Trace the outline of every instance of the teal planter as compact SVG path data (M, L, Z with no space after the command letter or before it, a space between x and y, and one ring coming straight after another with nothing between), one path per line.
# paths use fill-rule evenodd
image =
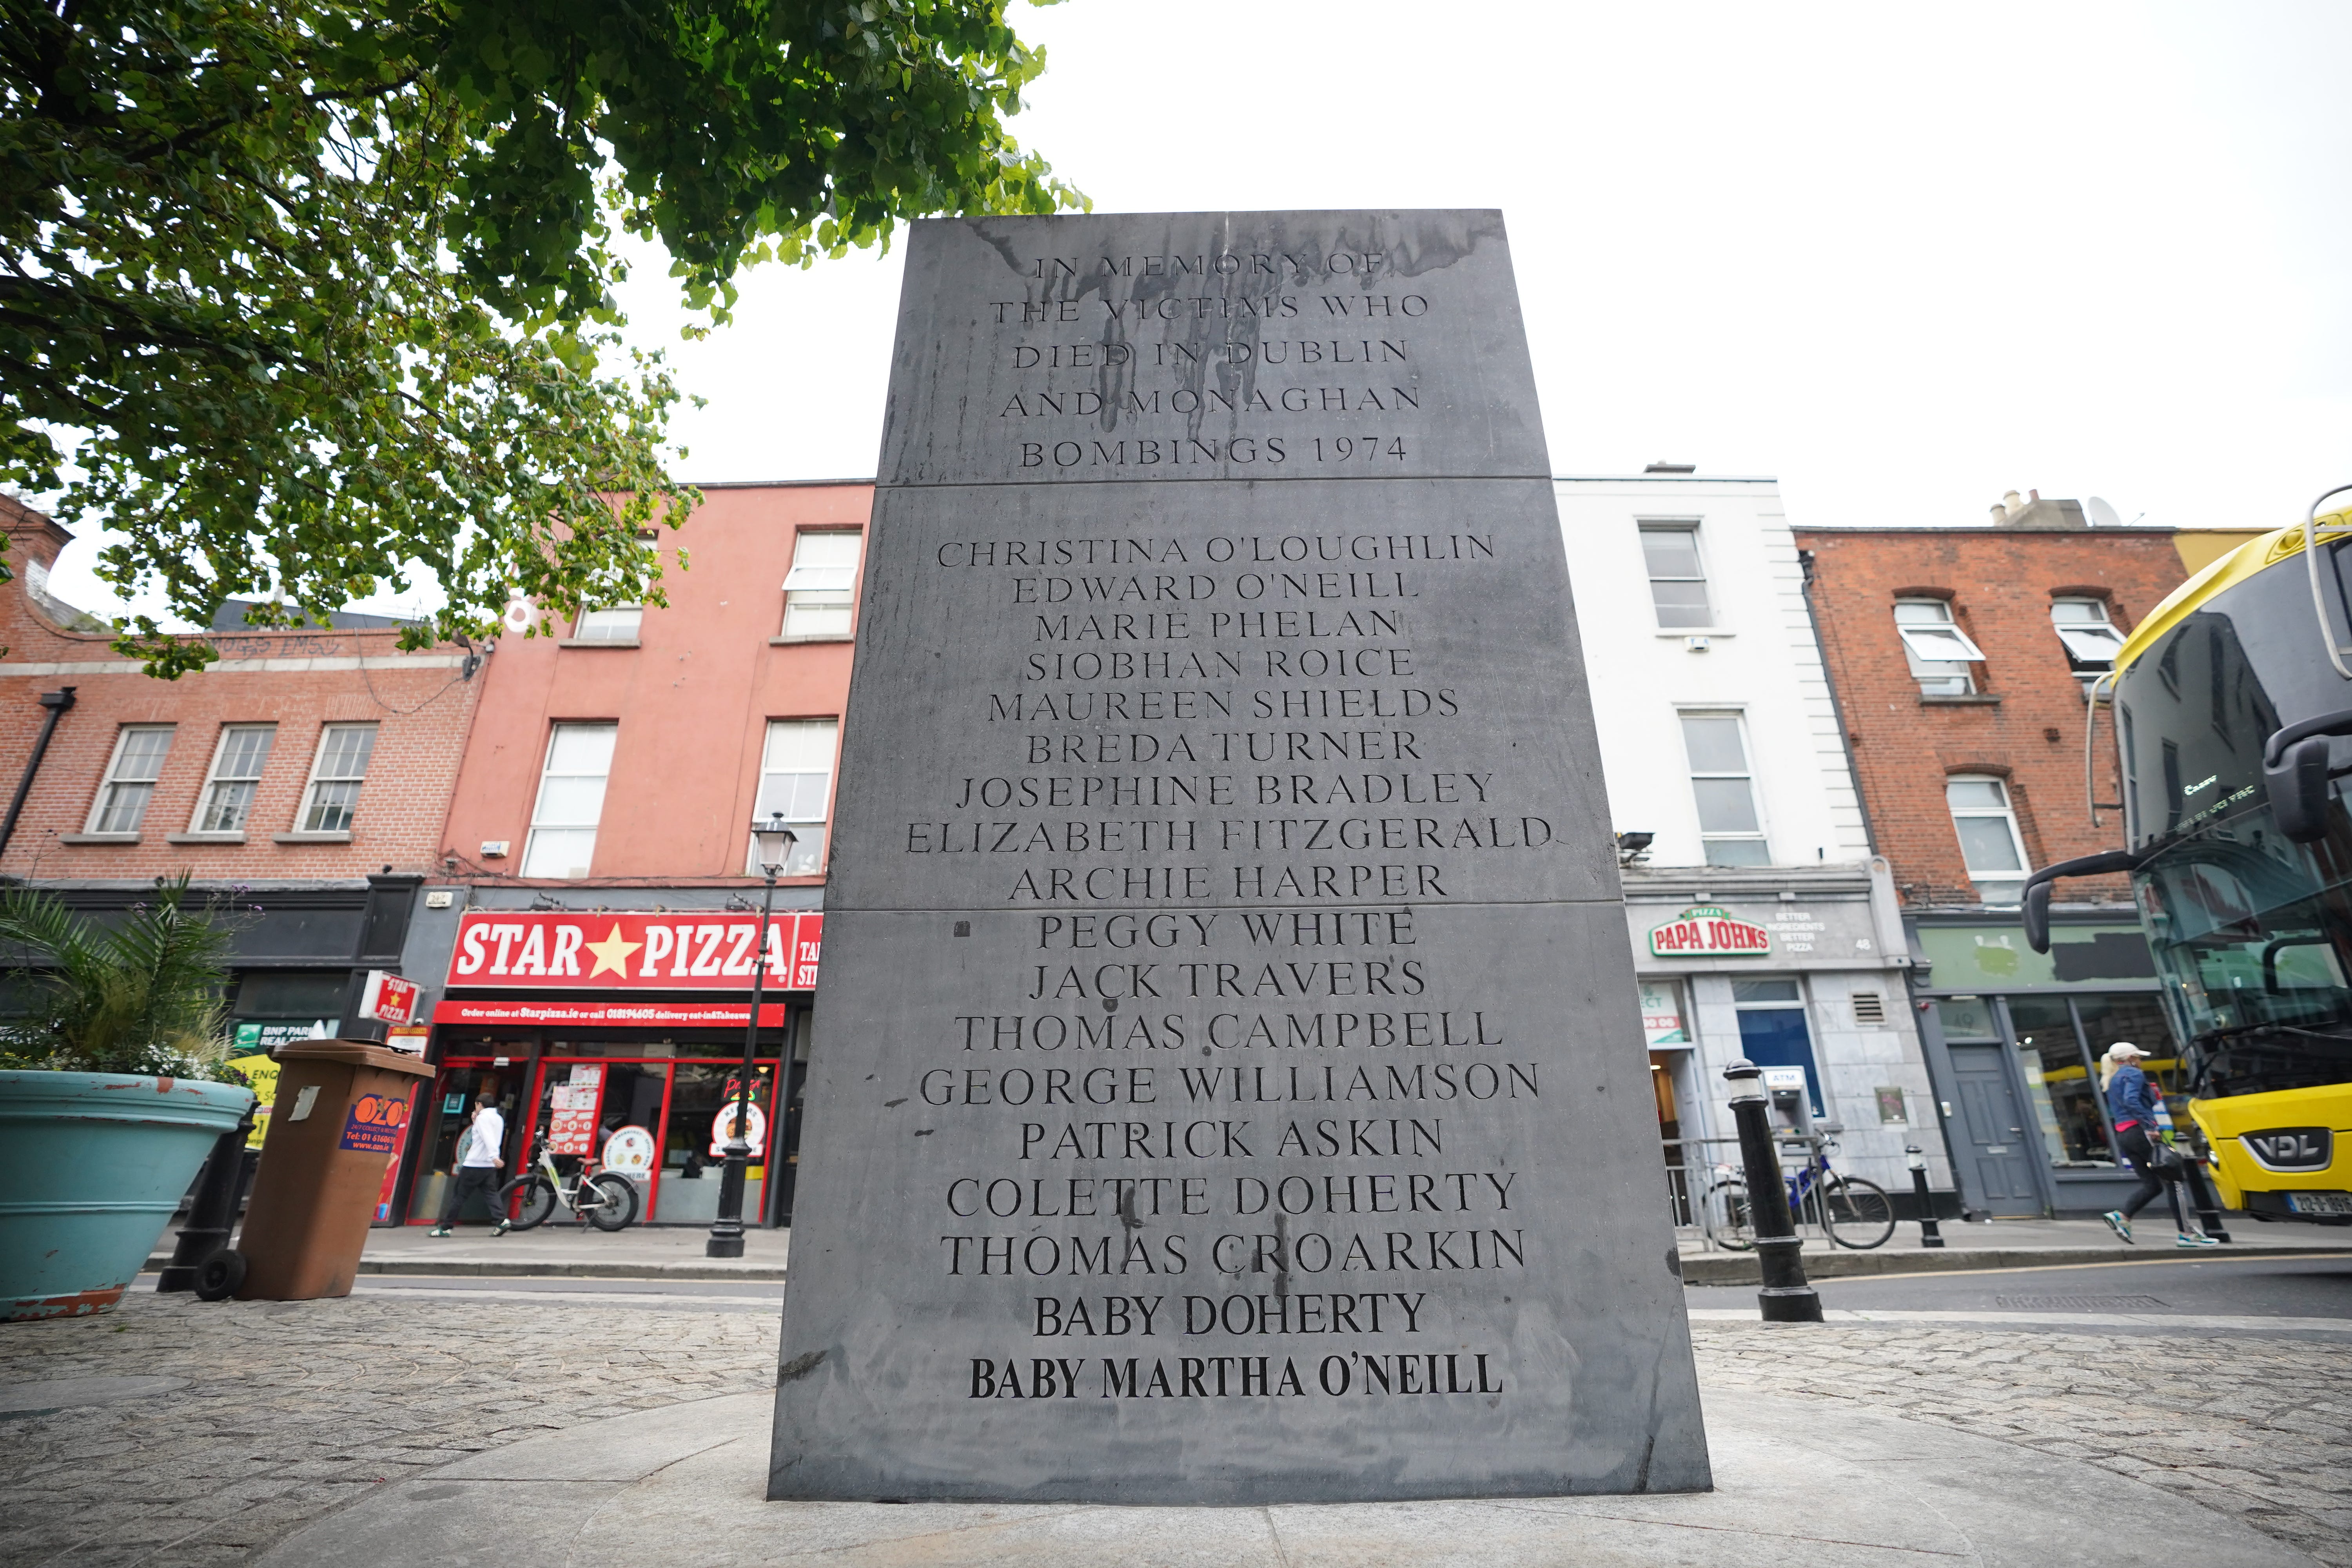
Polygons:
M13 1321L86 1314L112 1307L135 1278L220 1134L234 1130L255 1096L242 1086L124 1074L0 1070L0 1317Z

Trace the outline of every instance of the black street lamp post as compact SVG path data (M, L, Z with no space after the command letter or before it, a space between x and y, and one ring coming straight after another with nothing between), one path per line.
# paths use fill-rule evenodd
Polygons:
M740 1258L744 1251L742 1208L751 1149L749 1139L749 1106L763 988L768 937L776 882L796 842L796 835L784 825L781 814L772 814L764 823L753 822L752 836L766 885L758 935L750 1014L730 1137L726 1144L718 1208L706 1246L707 1258Z

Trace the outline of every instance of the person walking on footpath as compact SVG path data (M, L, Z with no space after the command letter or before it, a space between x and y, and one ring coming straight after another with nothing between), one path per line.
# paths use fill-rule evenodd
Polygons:
M2139 1064L2148 1054L2127 1041L2109 1047L2101 1060L2101 1082L2121 1152L2139 1175L2139 1184L2121 1210L2105 1212L2102 1218L2123 1241L2132 1243L2131 1220L2160 1193L2168 1197L2176 1222L2178 1248L2199 1249L2219 1246L2217 1241L2190 1227L2183 1190L2182 1156L2159 1140L2157 1091Z
M504 1124L493 1094L486 1089L477 1096L475 1111L460 1139L454 1175L438 1225L427 1233L431 1237L450 1237L453 1224L469 1194L479 1192L487 1204L492 1201L502 1163Z

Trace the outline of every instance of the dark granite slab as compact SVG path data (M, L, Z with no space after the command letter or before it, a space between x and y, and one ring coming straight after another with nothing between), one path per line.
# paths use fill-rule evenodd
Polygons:
M1227 1503L1693 1489L1708 1478L1585 679L1500 215L1477 212L1140 216L918 225L912 240L845 729L770 1495Z

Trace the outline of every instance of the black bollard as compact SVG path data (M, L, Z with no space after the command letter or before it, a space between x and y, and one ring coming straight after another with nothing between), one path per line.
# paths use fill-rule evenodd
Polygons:
M1723 1077L1736 1088L1729 1103L1736 1121L1745 1170L1745 1182L1762 1279L1759 1298L1761 1319L1769 1322L1822 1322L1823 1312L1817 1294L1806 1280L1801 1256L1801 1242L1795 1233L1775 1141L1768 1122L1768 1100L1757 1088L1762 1069L1742 1058L1726 1068Z
M199 1179L187 1226L180 1230L172 1258L159 1277L158 1292L184 1292L195 1289L197 1268L212 1251L228 1245L245 1184L246 1143L254 1125L254 1110L250 1106L236 1130L219 1135Z
M1918 1207L1922 1248L1941 1248L1945 1246L1935 1214L1927 1173L1927 1163L1921 1147L1910 1144L1906 1149L1907 1163L1911 1173L1916 1201Z
M2189 1146L2179 1150L2182 1159L2182 1173L2194 1211L2203 1233L2220 1242L2231 1243L2224 1218L2207 1179L2202 1157L2203 1144L2201 1138Z

